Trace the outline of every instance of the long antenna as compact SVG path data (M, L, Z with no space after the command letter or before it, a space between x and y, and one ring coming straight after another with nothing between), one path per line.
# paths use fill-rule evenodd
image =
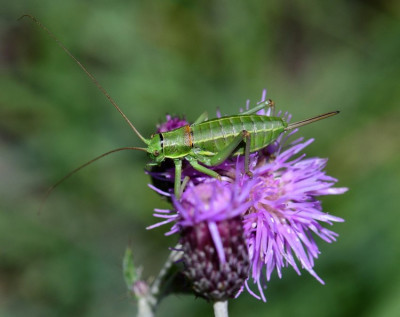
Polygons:
M100 155L81 165L70 172L63 177L50 187L48 189L42 201L39 209L39 213L43 208L44 204L52 191L59 185L74 174L76 173L85 167L102 158L110 154L121 151L126 150L138 150L146 152L148 151L144 148L136 147L121 147L123 148L118 148L107 152Z
M108 93L105 89L97 80L72 54L58 39L52 32L33 16L28 14L26 14L21 16L18 20L20 20L25 17L29 18L34 22L46 32L47 32L50 37L54 39L59 46L69 55L86 74L98 88L106 97L110 102L114 106L124 119L128 123L132 129L137 135L144 143L149 144L149 140L145 139L139 132L127 117L118 106L111 96Z
M334 112L330 112L317 116L304 120L287 125L289 126L284 130L287 131L306 125L320 120L336 115L341 111L332 111Z

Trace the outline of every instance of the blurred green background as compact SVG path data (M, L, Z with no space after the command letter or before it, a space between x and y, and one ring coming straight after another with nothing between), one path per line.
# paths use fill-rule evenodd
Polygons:
M30 13L42 21L98 79L145 136L150 135L167 114L185 114L190 121L206 110L212 114L218 106L224 114L234 114L247 100L258 101L264 87L280 109L290 112L299 120L331 110L342 110L339 116L301 129L300 134L317 139L307 150L307 156L329 157L327 172L341 181L337 185L351 188L345 195L323 198L325 210L344 218L346 222L332 227L340 236L338 242L331 245L319 241L322 253L314 268L327 284L323 286L305 272L300 277L287 268L281 281L275 275L266 290L267 304L245 294L230 303L231 316L400 316L400 232L399 228L400 186L400 20L399 1L197 1L53 1L0 1L0 316L132 316L136 314L136 303L127 297L121 269L122 256L127 245L132 247L137 263L143 265L146 278L156 274L177 238L162 236L167 227L146 231L145 227L154 223L152 208L168 206L146 186L150 179L143 173L147 157L141 152L123 152L107 157L76 174L53 191L40 215L37 210L47 188L73 168L102 153L121 146L141 146L140 141L90 80L43 30L29 20L16 21L21 14ZM189 296L171 296L161 303L157 316L212 316L212 309L205 301Z

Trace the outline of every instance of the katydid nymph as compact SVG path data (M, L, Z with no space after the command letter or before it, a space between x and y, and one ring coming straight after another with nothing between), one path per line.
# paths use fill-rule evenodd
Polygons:
M64 46L53 34L34 17L29 15L24 15L32 20L48 33L57 43L77 64L83 70L121 115L138 137L146 144L147 148L137 147L125 147L112 150L97 157L77 168L68 174L49 189L46 196L58 185L67 178L82 168L107 155L121 150L138 150L147 152L150 159L148 166L160 165L165 159L173 160L175 166L174 195L179 199L183 191L182 182L182 161L186 160L194 169L211 177L220 178L219 174L210 167L219 165L231 156L244 155L244 172L251 176L249 169L249 155L266 147L277 139L282 133L337 114L338 111L330 112L298 122L290 124L280 117L274 115L274 102L270 100L263 101L252 108L236 115L222 117L209 120L206 114L201 115L193 124L184 126L171 131L154 134L149 138L143 137L104 88L100 85L96 79ZM266 107L272 107L272 116L258 115L257 112Z
M274 102L270 99L258 104L253 108L237 115L227 116L208 120L202 116L193 124L184 126L174 130L153 135L150 140L142 139L148 146L146 150L151 160L148 165L159 165L166 159L173 159L175 166L175 172L174 195L179 198L182 191L181 186L182 160L187 160L193 168L211 177L220 178L219 173L207 167L217 166L231 156L244 155L244 171L251 176L249 169L249 155L266 147L277 139L282 133L310 123L330 117L339 113L338 111L331 112L298 122L289 124L281 117L259 115L255 113L265 107L274 107Z

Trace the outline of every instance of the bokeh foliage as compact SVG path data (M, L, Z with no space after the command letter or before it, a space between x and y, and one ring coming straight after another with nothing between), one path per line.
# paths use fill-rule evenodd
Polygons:
M166 113L183 114L191 121L205 110L213 114L218 106L224 114L237 113L248 98L255 102L265 87L280 109L291 112L298 120L330 110L342 110L340 116L303 128L300 134L317 139L307 150L309 156L329 157L328 172L351 190L346 195L324 199L324 209L347 220L333 227L341 236L334 245L321 244L322 254L315 267L327 285L321 286L305 272L300 278L289 269L284 271L284 279L273 278L266 291L266 305L245 294L230 304L231 316L241 316L250 312L251 316L398 316L400 292L400 257L398 221L400 178L399 106L400 94L400 7L397 1L199 1L53 1L0 1L0 28L0 316L133 316L136 306L126 295L121 266L125 247L130 244L137 262L144 266L144 276L155 275L176 239L163 237L166 227L146 232L145 227L153 223L152 208L167 205L146 186L148 178L143 172L146 161L144 153L124 152L105 158L73 176L53 192L41 213L36 213L46 188L76 166L97 155L117 147L142 144L123 120L85 75L45 33L28 20L16 21L21 14L29 13L39 18L102 83L144 135L150 135ZM185 296L168 297L161 305L158 316L211 315L211 308L203 300Z

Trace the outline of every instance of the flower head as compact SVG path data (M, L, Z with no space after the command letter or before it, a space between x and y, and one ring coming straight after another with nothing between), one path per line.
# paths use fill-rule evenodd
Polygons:
M292 266L296 272L300 274L299 266L305 269L319 281L323 282L313 269L314 261L320 252L314 239L316 235L328 243L336 240L337 234L323 227L320 223L326 223L330 225L334 222L343 222L341 218L324 213L318 196L344 193L348 188L332 188L337 181L323 172L327 159L313 158L306 159L304 154L297 157L295 156L312 142L312 139L305 142L299 139L282 152L279 148L276 153L260 154L257 165L252 171L257 182L252 189L251 196L256 195L259 199L247 210L243 220L252 267L251 272L251 277L258 286L261 298L265 300L262 288L270 278L273 271L276 270L279 277L282 277L282 267Z
M239 183L239 181L232 183L209 179L208 181L197 185L191 184L184 192L180 201L173 197L173 202L176 211L170 210L167 215L166 211L157 210L156 217L167 218L167 222L174 223L168 234L179 233L183 253L184 273L190 282L196 294L207 299L216 300L225 300L236 295L243 286L249 274L250 265L242 221L242 216L251 205L248 199L252 182Z

